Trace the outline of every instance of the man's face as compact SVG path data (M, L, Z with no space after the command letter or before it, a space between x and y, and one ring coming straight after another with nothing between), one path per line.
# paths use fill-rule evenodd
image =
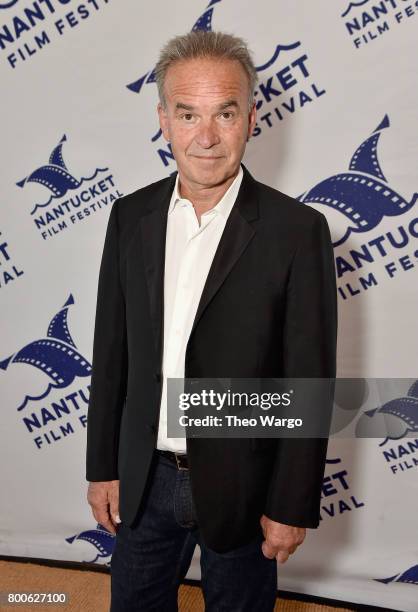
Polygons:
M228 60L216 60L209 58L176 61L166 72L165 87L166 110L158 103L158 111L161 129L166 140L170 142L180 175L195 186L209 187L221 184L237 173L245 149L247 138L251 136L255 125L256 115L255 104L249 112L248 103L248 80L244 70L238 61Z

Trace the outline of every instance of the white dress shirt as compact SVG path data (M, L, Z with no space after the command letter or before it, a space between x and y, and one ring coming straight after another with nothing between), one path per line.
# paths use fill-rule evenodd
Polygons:
M157 448L182 453L186 452L186 438L167 438L167 378L185 378L185 354L188 340L205 282L228 217L236 200L243 174L241 165L238 174L220 201L211 209L202 214L200 226L191 201L180 197L178 189L179 175L177 176L168 211L166 241L164 289L164 332L162 374L162 391L157 442Z

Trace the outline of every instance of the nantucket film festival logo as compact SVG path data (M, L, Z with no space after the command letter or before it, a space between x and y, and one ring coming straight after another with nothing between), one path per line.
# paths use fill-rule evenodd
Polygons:
M83 561L85 563L95 563L106 566L110 566L110 561L115 545L115 536L99 523L97 523L96 528L85 530L75 535L69 537L65 539L67 543L73 546L77 546L79 542L88 544L88 549L93 551L92 552L93 557Z
M402 274L410 273L415 270L418 262L418 229L417 202L418 196L416 192L409 198L390 185L382 169L378 156L378 146L381 136L390 125L387 114L373 132L361 143L352 156L347 170L320 181L298 198L301 202L312 205L323 211L325 206L332 231L336 267L338 292L340 299L347 300L378 287L380 283L392 281Z
M256 68L258 73L259 81L257 88L254 92L258 116L253 138L258 137L272 129L276 128L284 121L288 120L322 97L327 92L315 79L312 73L311 58L299 40L289 44L277 44L269 59ZM151 142L159 159L166 168L175 169L174 158L170 144L164 140L159 128L151 138ZM193 26L192 30L212 31L212 23L215 6L223 0L212 0ZM132 92L138 94L148 85L154 85L156 81L155 67L126 86Z
M400 475L408 473L418 467L418 379L408 387L405 394L388 401L370 410L365 411L360 418L356 427L356 433L362 437L367 436L368 431L372 431L375 438L381 431L382 441L378 444L385 464L393 475ZM411 436L416 433L416 437Z
M24 428L38 449L44 449L62 441L87 425L87 412L90 386L91 364L78 350L69 330L67 320L69 307L75 303L71 293L63 306L59 309L50 321L45 334L32 341L0 361L0 369L4 373L12 368L29 368L36 370L34 380L38 380L41 392L37 394L26 394L16 409Z
M24 270L17 263L14 259L12 251L8 242L5 238L2 231L0 231L0 289L3 289L12 282L22 277Z
M346 31L356 49L360 49L373 43L396 28L413 20L418 20L418 2L415 0L359 0L355 1L350 1L346 6L341 15L342 20Z
M18 187L30 191L31 184L39 184L48 197L44 202L34 204L30 212L33 222L43 239L47 239L55 236L83 221L102 208L106 207L123 194L117 189L112 172L107 168L98 168L88 177L77 178L69 169L64 158L63 148L67 139L65 134L52 150L47 163L34 169L29 175L16 183Z
M97 14L108 4L109 0L84 0L84 2L76 2L69 0L37 0L28 2L24 0L0 0L0 57L13 69L17 69L37 57L41 51L51 48L54 43L79 27L91 17Z
M340 457L326 458L326 466L322 486L320 512L320 520L332 518L351 512L365 506L365 503L356 497L351 487L351 478Z

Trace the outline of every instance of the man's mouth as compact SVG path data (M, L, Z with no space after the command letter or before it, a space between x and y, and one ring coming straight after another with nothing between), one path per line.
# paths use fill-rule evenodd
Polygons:
M224 156L199 156L195 155L194 157L198 158L196 159L207 160L213 160L220 159Z

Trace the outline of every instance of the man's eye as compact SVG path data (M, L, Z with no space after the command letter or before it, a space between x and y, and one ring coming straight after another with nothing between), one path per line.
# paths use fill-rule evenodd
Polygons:
M194 116L190 113L186 113L182 115L182 117L186 122L190 122L193 117Z
M221 113L222 118L229 120L230 119L233 117L233 113L229 111L226 111Z

